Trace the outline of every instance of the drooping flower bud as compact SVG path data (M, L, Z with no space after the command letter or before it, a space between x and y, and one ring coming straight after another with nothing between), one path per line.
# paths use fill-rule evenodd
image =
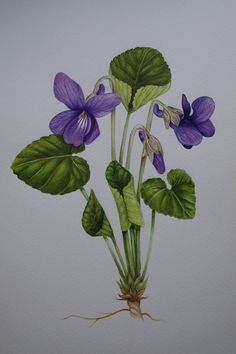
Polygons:
M180 118L183 113L181 110L170 106L166 107L168 106L163 107L163 110L160 109L158 104L155 104L154 107L153 111L156 116L160 118L163 118L166 129L168 129L171 123L172 123L176 126L178 126L180 122Z
M158 173L163 174L165 171L165 165L163 155L163 150L160 141L147 130L147 129L143 127L143 128L139 130L139 137L141 141L144 145L144 149L145 153L158 172Z

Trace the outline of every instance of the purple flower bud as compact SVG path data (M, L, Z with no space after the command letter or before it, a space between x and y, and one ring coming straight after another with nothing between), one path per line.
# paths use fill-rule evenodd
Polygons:
M157 170L159 174L163 174L165 171L165 165L163 155L162 153L157 153L159 154L154 153L153 160L153 164L156 169Z
M139 130L139 137L141 141L144 145L144 148L147 155L154 166L158 173L163 174L165 171L165 166L162 147L160 142L157 138L150 134L150 132L146 130L147 129L143 127L143 128Z

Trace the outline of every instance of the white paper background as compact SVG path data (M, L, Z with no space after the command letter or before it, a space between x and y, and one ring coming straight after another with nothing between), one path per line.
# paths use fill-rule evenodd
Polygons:
M236 302L235 268L236 264L235 215L236 174L235 141L236 118L235 111L235 72L236 66L235 35L235 1L156 1L107 0L93 1L2 1L0 3L0 51L1 169L1 191L0 306L0 354L144 354L234 354L236 350ZM125 313L115 318L100 322L90 330L86 321L76 320L61 321L62 316L72 313L93 315L118 309L121 304L114 299L118 291L115 281L118 277L102 239L94 239L85 235L80 223L81 216L85 203L79 192L60 197L45 195L21 183L11 172L9 166L19 150L38 137L49 134L48 121L65 107L53 97L52 86L54 75L59 71L65 72L81 84L86 94L90 93L95 81L107 72L109 62L116 54L136 46L151 46L161 51L172 69L173 81L171 90L162 98L168 105L179 106L182 93L186 93L191 101L202 95L212 96L217 104L213 120L217 130L213 139L205 139L201 145L188 152L177 141L172 131L166 131L159 120L155 119L153 131L162 140L168 169L179 167L186 169L194 178L197 188L197 217L192 221L180 221L159 215L150 271L148 297L142 309L165 321L156 324L148 319L143 323L132 319ZM105 116L99 122L102 134L87 150L84 156L90 161L92 177L88 187L94 188L116 230L118 230L117 215L111 195L104 179L104 170L110 159L109 140L110 120ZM148 107L146 106L133 117L132 122L144 122ZM136 144L133 167L138 168L140 144ZM119 108L117 118L120 130L124 121L124 110ZM146 178L156 174L149 163ZM145 250L148 233L146 229L142 245ZM145 217L149 218L150 211L145 208Z

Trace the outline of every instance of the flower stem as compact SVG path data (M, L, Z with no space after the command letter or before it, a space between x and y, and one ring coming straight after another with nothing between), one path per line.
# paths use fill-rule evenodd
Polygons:
M136 253L135 251L136 255L136 271L137 275L139 275L141 270L141 255L140 238L140 234L141 230L139 226L136 231Z
M145 127L143 125L139 124L137 124L132 130L129 137L129 140L127 152L126 165L126 169L130 170L131 156L134 142L135 134L140 130L145 130Z
M115 237L112 237L112 241L117 254L123 269L125 275L127 274L127 270L122 256L121 252L117 243Z
M140 194L141 188L143 177L144 172L145 168L146 162L147 157L145 153L144 148L143 149L140 165L138 180L137 193L137 198L140 203Z
M152 211L151 223L150 234L148 248L147 255L145 263L144 268L142 275L142 278L145 278L149 263L151 254L152 247L153 241L154 232L155 228L155 212L153 209Z
M114 108L111 113L111 156L112 160L116 160L116 154L115 137L115 118L116 118L115 116L116 112Z
M130 246L129 237L128 231L124 231L123 234L123 239L124 247L126 258L127 265L128 271L132 278L134 279L135 275L134 265L133 262L131 250Z
M107 237L103 237L103 238L105 241L111 255L116 265L120 275L124 280L125 278L125 276L115 255L113 251L112 246L111 246L108 238Z
M82 186L80 189L80 190L85 199L88 200L89 197L86 191Z
M115 114L116 110L114 108L111 113L111 154L112 160L116 160L116 156L115 139ZM93 94L97 94L96 93L99 88L99 85L103 82L101 81L108 80L110 83L111 89L114 94L115 92L115 81L113 77L109 75L104 75L97 81L94 87Z
M120 148L119 163L122 164L123 164L123 158L125 145L127 137L127 133L128 129L129 121L131 115L132 114L128 112L127 115L123 131L122 140Z
M125 279L125 274L127 273L125 265L121 254L118 246L115 239L115 237L113 234L112 241L114 246L117 254L123 268L124 272L124 274L121 267L111 246L108 238L103 236L103 240L104 239L106 243L110 253L113 259L122 278ZM80 190L85 199L88 200L89 197L86 191L82 186L80 189Z
M140 196L141 186L143 178L144 171L146 163L147 155L146 157L144 146L143 148L142 155L140 165L138 181L137 192L137 197L140 202ZM153 117L153 112L154 104L158 102L159 104L159 101L157 100L153 100L150 105L146 123L146 128L149 132L151 129L151 128Z
M134 229L132 226L130 229L130 238L131 250L133 261L135 273L136 275L136 257L137 259L136 254L136 236L134 230Z

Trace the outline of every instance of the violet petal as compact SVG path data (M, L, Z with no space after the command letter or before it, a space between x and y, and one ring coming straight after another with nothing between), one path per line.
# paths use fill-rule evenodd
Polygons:
M112 93L107 93L109 94L102 94L91 97L86 103L85 106L85 111L86 111L91 115L97 118L102 117L109 113L121 102L120 98L116 95Z
M153 112L157 117L162 118L163 114L163 113L162 109L161 111L158 104L155 104L153 110Z
M181 145L187 149L191 149L192 147L192 145L187 145L183 144Z
M142 143L144 142L146 137L146 132L145 134L144 130L139 130L138 134L140 139Z
M200 131L203 136L207 137L211 137L213 136L215 132L215 128L213 124L210 120L207 120L207 121L197 125L198 130Z
M202 139L202 135L194 125L189 121L183 120L185 121L181 121L181 123L178 127L174 126L174 130L177 138L181 144L186 145L191 145L189 146L201 144Z
M70 123L71 119L72 120L82 112L77 111L67 110L68 111L64 111L58 114L50 121L49 126L50 130L55 134L63 134L66 126Z
M84 139L86 135L87 135L91 128L92 123L91 121L91 117L87 115L87 117L80 115L80 116L75 118L66 126L64 134L64 139L66 143L73 144L74 146L78 146L84 143Z
M102 84L100 84L98 90L97 89L96 95L100 95L105 93L105 86Z
M95 118L91 117L91 126L89 131L85 137L84 138L84 142L85 144L89 144L93 142L100 134L100 130L97 122Z
M185 94L182 94L182 105L183 111L185 116L189 116L191 111L191 107L189 102Z
M193 114L192 115L192 119L194 123L195 124L199 124L205 122L210 119L210 118L213 113L215 108L215 104L212 98L207 96L203 96L198 98L192 103Z
M154 153L153 156L153 164L156 169L157 170L159 174L163 174L165 171L165 165L164 161L163 154L159 153L158 154Z
M74 81L65 74L63 73L59 73L55 76L54 83L54 93L56 98L61 102L62 102L71 109L73 110L82 109L84 104L84 95L82 90L80 86Z

